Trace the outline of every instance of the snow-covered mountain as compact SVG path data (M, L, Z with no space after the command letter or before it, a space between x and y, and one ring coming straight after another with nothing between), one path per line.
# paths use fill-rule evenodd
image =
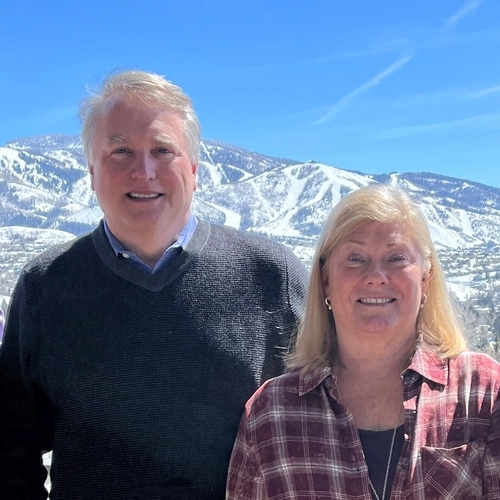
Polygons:
M194 213L212 222L228 225L275 239L289 245L306 263L310 257L324 220L332 208L343 196L360 187L377 182L398 185L415 197L428 219L435 244L444 252L462 249L468 254L476 248L485 254L500 243L500 189L464 180L427 173L396 173L380 175L369 175L345 170L312 161L304 163L266 156L216 141L204 140L201 146L201 159L198 170L198 187L194 200ZM82 146L77 136L53 135L17 139L0 148L0 236L4 249L13 252L12 245L20 253L27 248L34 252L43 247L89 231L96 225L102 214L90 187ZM474 276L468 280L482 281Z
M314 162L302 163L287 159L273 158L215 141L205 140L202 144L198 176L199 188L195 195L194 209L197 214L214 222L229 225L284 241L290 241L309 246L316 240L326 216L342 196L362 186L376 182L396 184L412 194L418 201L429 221L435 243L441 248L471 247L500 241L500 189L468 181L426 173L396 173L384 175L369 175L353 172ZM77 235L92 229L102 215L90 188L82 147L77 136L53 135L21 139L7 143L0 151L0 226L22 226L44 229L57 229Z

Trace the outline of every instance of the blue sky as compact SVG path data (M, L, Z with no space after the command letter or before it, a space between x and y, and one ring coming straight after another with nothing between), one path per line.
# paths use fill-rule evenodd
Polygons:
M202 124L203 136L271 155L304 161L312 159L346 169L370 173L425 171L458 177L500 187L500 2L496 0L265 0L149 1L16 1L3 4L0 19L0 145L23 136L57 133L78 133L77 105L87 86L95 87L109 71L119 68L137 68L162 74L182 87L192 98Z

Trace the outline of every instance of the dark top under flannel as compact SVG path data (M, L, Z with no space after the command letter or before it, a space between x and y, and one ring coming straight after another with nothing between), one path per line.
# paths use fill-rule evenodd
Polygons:
M262 385L248 402L241 422L230 465L227 494L227 499L318 500L334 499L351 500L371 500L368 471L358 433L352 416L336 396L336 379L329 368L318 373L302 376L297 371L275 378ZM405 415L405 439L392 488L391 499L490 499L500 499L500 365L488 356L467 351L449 360L442 361L428 348L420 346L410 366L402 375Z

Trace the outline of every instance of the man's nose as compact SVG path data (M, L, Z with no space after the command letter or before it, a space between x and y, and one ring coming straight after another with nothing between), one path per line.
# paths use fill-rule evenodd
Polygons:
M137 179L144 180L153 180L156 176L156 162L154 158L150 154L146 153L137 153L136 156L133 167L132 176Z

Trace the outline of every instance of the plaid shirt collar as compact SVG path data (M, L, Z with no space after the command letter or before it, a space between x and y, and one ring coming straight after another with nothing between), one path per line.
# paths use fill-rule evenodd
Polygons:
M446 386L448 381L448 363L438 355L433 347L425 342L422 342L417 348L410 365L401 375L410 381L415 382L420 376L442 386ZM317 372L301 374L299 376L298 394L302 396L313 390L326 380L326 384L332 397L335 397L336 378L332 371L331 367L326 367Z

